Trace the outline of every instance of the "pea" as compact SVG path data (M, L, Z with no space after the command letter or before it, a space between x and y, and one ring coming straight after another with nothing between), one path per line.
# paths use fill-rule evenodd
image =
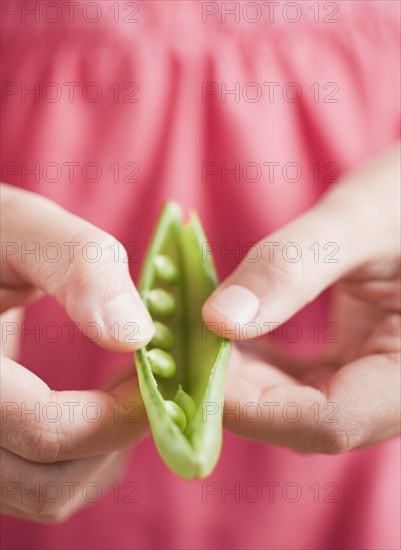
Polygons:
M209 404L221 404L224 400L224 384L230 349L230 342L212 334L205 338L201 312L202 306L217 284L212 258L204 253L204 245L207 241L195 212L190 213L189 220L183 223L181 209L175 203L167 203L163 209L145 260L139 286L139 290L154 320L155 334L150 343L136 352L136 365L140 390L146 410L153 437L160 456L173 472L186 479L202 478L210 475L218 460L222 442L222 415L217 414L199 415L199 411Z
M155 257L154 261L155 269L157 276L163 282L172 284L177 282L179 277L178 270L176 263L170 258L168 256L159 254Z
M148 307L150 313L154 315L158 315L162 317L168 318L173 316L176 310L176 304L174 296L170 293L161 288L157 288L152 290L148 292L146 299Z
M178 404L184 412L187 420L189 423L196 415L196 406L195 402L192 397L183 390L181 385L179 385L179 388L174 398L174 402Z
M155 321L154 324L155 329L155 333L150 343L150 347L159 348L166 351L170 351L174 346L174 337L173 333L169 327L161 322Z
M166 400L165 404L168 414L181 431L184 432L186 428L187 424L187 420L184 411L174 401Z
M161 349L157 348L152 348L148 353L148 358L151 365L151 369L153 374L162 378L171 378L175 374L176 370L176 364L174 359L172 355Z

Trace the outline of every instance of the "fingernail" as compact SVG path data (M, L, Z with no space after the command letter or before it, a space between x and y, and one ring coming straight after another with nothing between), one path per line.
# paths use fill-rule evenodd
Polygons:
M258 312L260 305L258 297L245 287L237 285L232 285L225 288L216 295L210 302L210 306L233 322L241 323L241 324L249 322L253 320Z
M112 339L116 342L121 342L135 346L139 344L146 343L151 339L154 333L154 326L151 317L143 304L136 300L132 295L127 293L118 296L106 304L103 310L103 317L106 328Z

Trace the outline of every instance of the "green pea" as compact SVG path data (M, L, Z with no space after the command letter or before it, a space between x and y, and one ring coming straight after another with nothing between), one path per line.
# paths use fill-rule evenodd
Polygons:
M151 367L152 372L153 374L162 378L171 378L175 374L176 370L176 364L174 359L172 355L158 348L153 348L148 353L148 357Z
M170 351L174 346L174 337L172 332L170 328L161 322L155 321L154 324L155 329L155 333L149 345L154 348L159 348L166 351Z
M178 269L176 263L170 258L168 256L159 254L160 255L155 256L154 261L155 270L158 278L162 281L171 284L177 283L179 276Z
M173 316L176 310L176 302L174 296L170 293L161 288L157 288L149 291L146 298L148 308L151 314L155 315L159 315L166 318Z
M174 402L177 403L184 412L187 419L188 423L196 416L196 410L197 410L195 402L192 397L183 390L181 385L179 385L179 388L174 398Z
M164 402L169 415L174 422L179 428L183 432L185 431L187 424L187 420L184 411L173 401L168 400Z

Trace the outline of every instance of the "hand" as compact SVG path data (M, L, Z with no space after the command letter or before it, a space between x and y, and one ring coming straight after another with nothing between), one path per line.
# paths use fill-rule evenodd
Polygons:
M248 254L249 258L261 257L258 263L244 260L207 301L203 309L204 321L216 332L237 341L251 338L260 333L266 334L274 323L284 323L327 288L333 286L333 314L340 330L340 340L335 353L325 353L308 361L287 356L266 346L263 354L257 345L239 343L234 351L228 377L225 420L228 427L240 435L306 452L339 453L385 440L400 433L400 304L399 149L397 145L350 175L323 197L317 205L300 217L262 241ZM336 243L338 249L338 263L316 262L309 247L316 243ZM303 252L300 261L287 261L295 258L298 250ZM272 246L265 246L265 242L276 243L272 260ZM286 244L290 242L298 245L290 250Z
M3 355L1 377L1 408L2 412L1 449L2 512L37 521L60 521L69 516L85 503L84 485L89 480L103 487L118 475L124 462L124 449L142 439L148 428L133 366L120 370L102 389L89 391L53 391L40 379L10 357ZM2 189L1 233L3 239L2 276L0 292L2 310L8 318L13 309L22 306L45 293L55 297L65 308L72 320L82 325L96 323L100 333L99 345L118 352L131 352L145 345L153 335L153 323L133 284L122 256L117 264L109 245L115 245L115 239L83 220L68 213L47 199L4 185ZM98 262L85 261L84 248L87 242L97 243L102 253ZM43 260L42 253L46 249L50 258L52 251L47 246L49 242L59 244L64 253L57 262ZM40 261L33 254L21 255L21 249L33 250L39 245ZM126 337L132 335L134 325L138 327L134 339ZM75 243L73 249L64 248L65 243ZM120 330L109 330L116 322ZM34 414L24 413L31 410L39 412ZM131 405L132 414L126 414Z

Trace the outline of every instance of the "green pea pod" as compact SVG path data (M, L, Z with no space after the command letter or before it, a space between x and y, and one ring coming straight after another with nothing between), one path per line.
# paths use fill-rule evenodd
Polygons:
M205 254L204 245L206 240L197 215L192 211L189 221L183 225L181 209L176 203L167 203L162 210L143 268L139 290L151 312L158 329L155 342L136 352L136 363L140 389L156 446L162 458L173 472L185 479L203 478L209 475L215 466L220 453L222 441L222 413L226 369L230 353L230 342L211 333L204 325L201 315L201 306L217 285L215 270L210 255ZM161 348L157 354L151 352L154 347ZM163 343L163 334L168 336ZM171 363L176 368L168 368Z

